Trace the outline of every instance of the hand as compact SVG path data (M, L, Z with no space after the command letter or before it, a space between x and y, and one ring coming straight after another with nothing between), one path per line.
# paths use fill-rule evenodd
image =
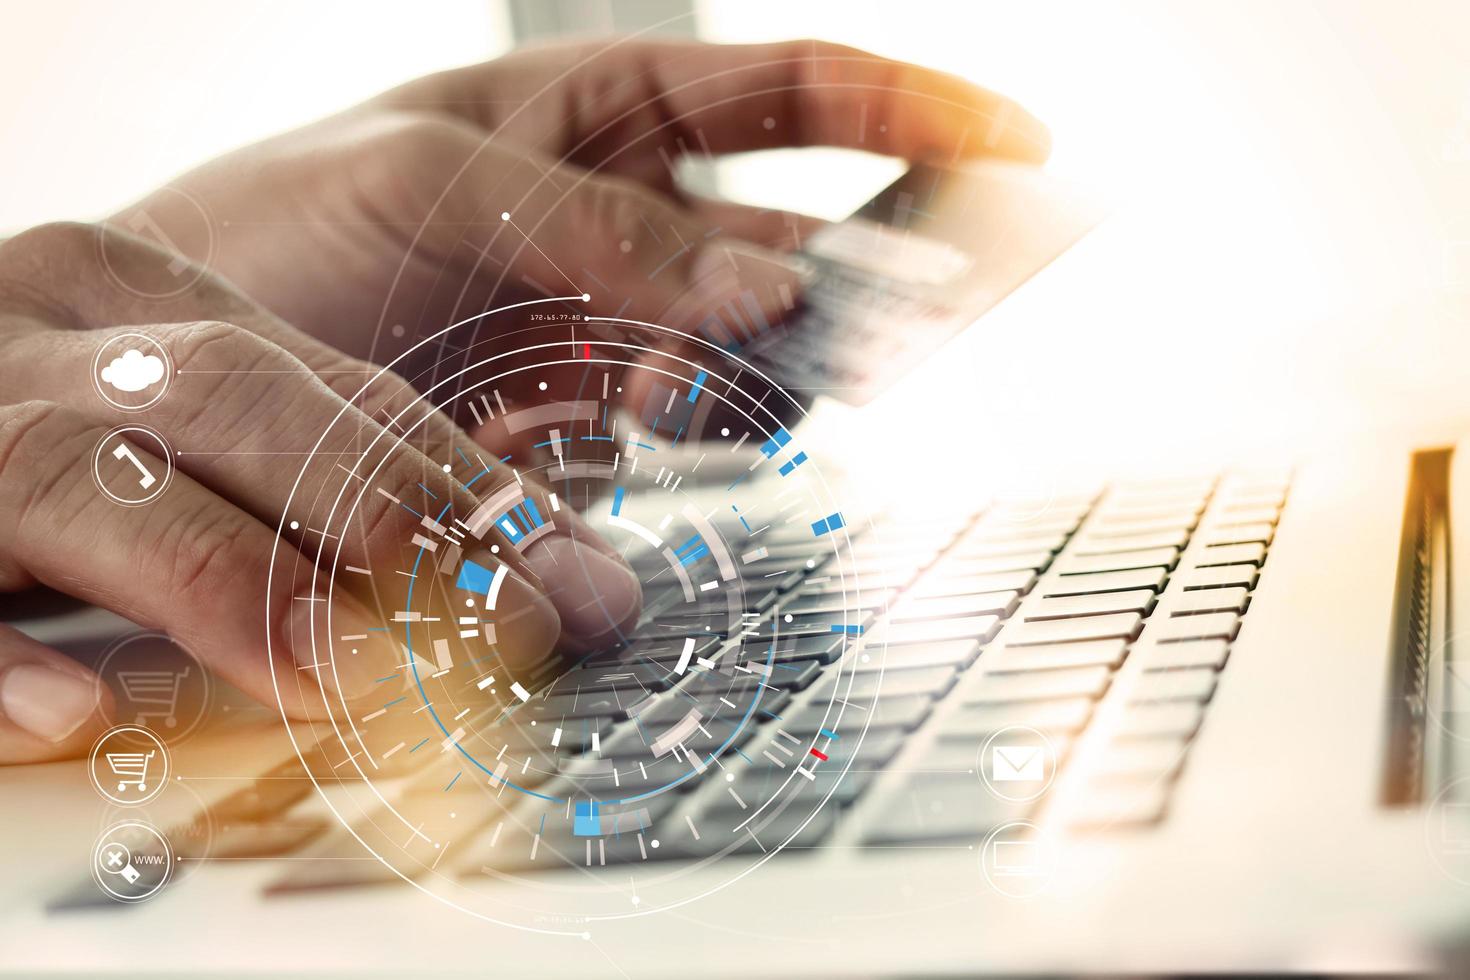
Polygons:
M213 266L279 315L342 351L387 364L417 339L495 303L588 291L592 310L690 330L741 290L751 289L769 319L777 316L799 281L778 251L796 246L814 222L794 215L715 203L679 193L670 167L680 155L819 144L854 146L913 159L943 160L986 152L1039 161L1050 147L1046 129L1012 102L946 75L818 41L722 47L677 40L617 40L526 49L489 63L419 79L337 116L239 151L179 179L175 184L208 207L219 228ZM206 260L209 246L183 198L162 192L139 205L197 260ZM510 212L521 231L500 220ZM407 326L396 340L388 326Z
M328 458L385 434L375 417L391 417L418 400L407 384L390 376L369 395L350 401L374 369L309 338L208 274L183 296L163 301L140 297L164 292L180 275L177 257L111 229L56 224L32 230L0 244L0 426L0 589L14 591L42 583L169 633L227 681L264 702L274 702L277 685L291 714L315 717L324 707L317 679L348 700L387 693L401 661L387 638L359 643L359 656L334 658L335 671L311 670L267 654L266 638L309 668L314 655L305 613L327 585L306 571L310 528L283 527L286 554L271 562L276 528L300 469L294 462L329 428L338 436L317 451ZM498 647L507 664L533 669L559 645L582 647L637 617L638 582L616 554L563 506L556 531L520 553L494 528L467 552L486 567L511 566L499 600L510 612L500 625ZM180 451L172 484L147 506L126 509L107 499L93 482L94 449L111 427L140 418L110 406L84 382L103 343L122 331L147 333L165 346L178 370L165 397L147 410L146 423ZM96 676L65 656L0 624L0 763L46 760L81 753L109 720L113 703ZM469 440L444 416L434 415L388 455L375 482L404 500L422 498L421 486L466 514L475 498L440 465ZM371 492L360 506L360 534L343 534L335 544L339 563L382 569L373 586L382 609L401 602L394 574L420 517ZM349 595L339 585L331 597L334 622L346 634L376 628L383 618L365 594ZM126 444L142 466L157 474L165 463L137 441ZM313 499L314 488L305 484L296 499ZM279 611L273 622L262 621L266 608Z

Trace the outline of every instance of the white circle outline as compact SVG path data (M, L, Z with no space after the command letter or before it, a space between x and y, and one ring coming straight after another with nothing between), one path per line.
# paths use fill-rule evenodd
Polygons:
M132 904L140 903L156 896L171 879L176 861L171 845L165 836L152 825L136 821L124 821L106 828L99 836L93 850L91 868L94 880L102 891L115 901ZM107 885L100 867L99 859L102 848L112 841L108 839L121 830L136 828L152 835L161 843L164 851L165 861L162 877L146 893L134 896L120 894Z
M170 733L175 744L182 742L197 731L208 715L214 693L211 674L205 669L201 661L193 652L167 633L159 630L142 629L121 636L111 642L105 649L95 668L95 673L101 678L105 678L112 659L130 644L143 639L157 638L177 648L190 663L199 671L203 692L203 708L189 725L177 728Z
M991 871L991 863L989 859L992 844L1002 833L1015 828L1024 828L1030 831L1033 840L1044 841L1041 845L1046 848L1049 856L1054 854L1053 846L1038 825L1028 820L1014 820L996 827L986 836L980 849L980 865L982 874L993 891L1005 898L1021 901L1029 901L1037 898L1045 892L1053 879L1055 870L1054 862L1048 861L1046 869L1041 881L1034 890L1025 893L1008 890L996 881Z
M114 336L100 345L93 361L92 370L92 379L94 388L102 399L112 406L124 412L139 412L147 409L158 403L170 388L175 369L170 354L160 341L146 334L138 332L126 332ZM161 356L165 367L162 386L158 392L146 402L135 406L120 403L109 396L103 388L100 376L100 366L104 355L112 344L128 338L136 338L152 344Z
M169 781L171 774L171 760L166 746L160 738L149 729L136 725L120 725L112 728L100 735L94 743L89 756L89 777L94 787L104 798L121 807L138 807L150 802L160 794ZM109 739L125 732L137 733L152 741L156 745L162 760L162 771L151 791L137 799L120 799L104 788L98 778L96 767L98 754Z
M92 465L92 475L99 490L112 501L126 507L137 507L151 503L159 497L171 483L174 474L173 449L162 435L150 427L138 424L125 424L111 429L100 438L94 449ZM109 489L101 477L100 468L101 457L105 444L113 437L129 432L139 432L157 441L162 448L162 456L165 466L164 475L155 488L146 497L136 500L121 497Z
M1044 733L1032 727L1023 725L1010 725L993 732L982 744L977 768L984 785L994 796L1004 801L1017 803L1032 802L1038 799L1050 789L1056 774L1058 761L1054 745ZM1041 740L1049 761L1047 776L1041 787L1033 794L1024 796L1010 795L1000 790L992 783L985 763L994 741L1006 732L1024 732Z
M544 935L580 936L581 933L509 922L466 907L407 875L377 852L358 832L325 792L309 768L307 774L316 787L322 799L352 837L401 880L447 907L456 909L481 920ZM458 328L511 310L573 300L577 298L563 296L521 301L478 313L450 324L426 337L382 367L359 387L357 396L367 391L385 375L417 351ZM778 392L785 391L763 372L727 351L697 336L691 336L661 325L629 318L611 317L597 317L593 319L630 324L677 336L684 342L705 348L719 357L734 359L748 373L764 382L770 389ZM787 839L755 859L746 867L730 879L711 888L706 895L720 891L739 881L762 866L791 839L800 834L821 809L828 804L837 787L836 782L802 823ZM583 915L582 919L608 921L680 908L705 896L688 896L658 908L618 914ZM283 539L281 534L287 520L284 512L277 528L277 539L273 549L271 569L268 579L273 581ZM317 440L310 452L314 453L321 448L331 430L349 410L345 404ZM284 701L276 672L272 671L272 681L278 704L284 712ZM295 476L288 501L298 492L305 474L304 469ZM296 733L288 727L287 733L300 757L305 758L302 745L298 742ZM623 343L621 347L669 356L669 352ZM317 571L321 571L323 552L319 547L314 556L308 556ZM874 651L883 662L887 644L880 644ZM434 388L420 394L420 400L431 400ZM831 494L824 476L818 476L822 489ZM866 733L868 717L864 716L860 738ZM392 435L386 431L373 439L373 446L385 435ZM335 728L339 720L332 711L330 721ZM268 652L278 656L271 649L271 637L267 634ZM841 538L849 548L848 533L844 531ZM345 487L338 490L338 503L345 492ZM804 416L807 412L796 404L795 409ZM446 379L433 387L438 388L452 379ZM312 643L315 650L315 630L312 631ZM687 360L674 357L687 365ZM400 442L406 436L396 436ZM331 508L335 511L338 504L334 503ZM289 501L285 511L290 510Z

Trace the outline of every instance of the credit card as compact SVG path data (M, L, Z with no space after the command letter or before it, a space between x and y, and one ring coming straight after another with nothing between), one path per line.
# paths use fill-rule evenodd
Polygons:
M1095 227L1107 213L1085 190L1023 165L984 161L958 170L914 166L850 217L812 234L798 254L808 275L800 310L744 347L741 356L803 402L823 394L854 404L865 403L924 360Z

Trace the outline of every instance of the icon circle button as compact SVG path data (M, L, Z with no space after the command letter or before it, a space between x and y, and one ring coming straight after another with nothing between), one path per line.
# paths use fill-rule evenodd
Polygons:
M176 861L168 840L156 828L144 823L131 821L113 825L105 830L98 838L92 854L92 873L97 885L110 897L121 902L135 903L147 900L157 894L170 879Z
M122 725L109 730L94 743L89 759L89 771L94 787L106 799L120 806L138 806L153 800L166 785L171 771L171 761L164 743L149 729L134 725Z
M173 451L162 435L147 426L125 425L112 429L99 440L95 448L92 468L94 480L103 494L115 502L127 506L141 506L158 498L170 484L174 474Z

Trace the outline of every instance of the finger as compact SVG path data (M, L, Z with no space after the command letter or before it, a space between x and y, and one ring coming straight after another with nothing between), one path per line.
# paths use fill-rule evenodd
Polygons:
M1050 150L1050 133L1043 124L1014 101L949 74L827 42L806 40L771 44L703 46L668 41L653 57L653 67L673 117L688 134L699 134L715 153L788 146L824 145L864 149L912 160L931 160L990 154L1037 162L1044 161Z
M336 430L338 441L320 448L327 461L344 446L404 443L373 476L384 493L367 495L359 519L364 536L346 539L342 560L366 568L401 560L422 516L401 504L411 496L453 500L456 514L467 517L478 503L462 484L443 470L467 458L455 449L475 444L442 413L429 411L417 393L403 378L346 356L292 328L223 284L207 277L191 295L154 302L128 293L105 305L95 297L106 292L94 266L96 228L59 226L25 233L30 245L56 253L74 281L95 282L97 289L81 291L72 311L82 326L100 325L108 315L194 317L224 308L248 325L245 329L221 323L173 326L167 332L179 386L149 414L169 438L183 440L179 464L202 481L272 524L279 519L297 469L279 466L271 449L299 452L330 427ZM555 638L557 608L567 607L570 638L581 643L590 638L578 628L587 621L573 610L587 608L594 586L610 608L635 617L640 601L635 579L618 558L607 568L593 555L586 564L597 572L579 592L576 582L561 583L547 608L538 574L567 568L553 556L565 544L534 544L525 557L492 522L481 543L494 551L469 556L483 565L509 564L514 572L502 588L508 608L521 610L514 629L500 631L502 651L513 662L530 663L544 656L547 633ZM60 336L47 331L31 338L36 354L58 370L70 371L69 360L87 358L112 334L97 329ZM131 282L162 274L171 257L145 243L123 239L110 247L114 269L120 264ZM36 396L55 390L65 379L29 371L15 378L16 390ZM578 538L606 557L617 558L614 550L584 528ZM579 520L570 512L555 523L554 535L570 537ZM262 405L272 407L272 416L242 427L242 420L259 419ZM481 496L499 488L494 477L479 486ZM321 380L311 379L294 355L298 355ZM300 545L309 530L304 526L291 536ZM242 429L250 433L250 445L237 445ZM61 354L67 344L77 349L72 359ZM218 454L192 447L223 448Z
M754 207L732 202L686 195L683 203L700 220L726 234L779 251L799 251L810 236L828 224L826 220L801 213Z
M333 671L297 671L314 660L309 613L324 597L325 582L270 575L274 534L261 523L181 473L146 507L124 510L104 497L93 484L91 468L95 447L108 430L67 408L46 402L29 402L0 409L0 548L39 582L112 610L141 625L166 630L216 672L253 697L269 702L279 687L288 710L305 716L320 708L320 683L353 701L394 686L380 679L396 677L397 657L386 642L359 644L357 656L342 658ZM339 596L331 603L335 625L345 633L366 632L380 625L377 618L349 597ZM124 443L148 473L164 473L165 462L140 443ZM267 632L274 649L288 653L273 662L267 651ZM262 627L264 609L274 610L276 619ZM292 566L310 568L303 555Z
M800 292L802 269L784 254L729 235L671 199L631 180L598 176L576 166L554 164L521 150L486 141L467 127L447 124L422 130L415 139L419 167L434 159L431 169L457 173L428 216L420 244L440 257L467 257L475 274L495 276L499 285L523 289L528 286L549 296L589 295L589 303L576 309L655 322L686 332L695 330L710 316L738 317L744 331L761 329L793 306Z
M95 673L56 651L0 623L0 765L42 762L78 756L112 723L114 706L111 694Z
M694 151L721 153L785 146L825 145L860 148L914 160L948 159L988 153L1040 163L1050 152L1050 136L1046 127L1014 101L945 73L879 57L858 49L812 40L746 45L712 45L689 41L653 40L582 43L559 50L531 50L499 60L426 78L383 96L380 103L434 107L470 120L504 138L599 169L605 165L664 187L669 178L654 154L625 153L641 139L675 154Z

